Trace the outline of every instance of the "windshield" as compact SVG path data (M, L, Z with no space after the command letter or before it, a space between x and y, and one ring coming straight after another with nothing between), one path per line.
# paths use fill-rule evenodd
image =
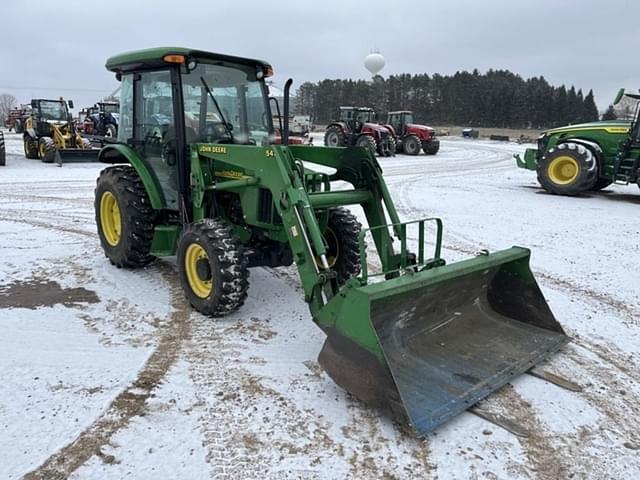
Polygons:
M414 118L412 114L405 114L404 120L405 124L413 124L414 122Z
M103 105L104 113L118 113L119 111L119 104L105 104Z
M57 120L68 121L68 114L66 106L66 103L59 101L39 101L40 117L46 120Z
M185 114L186 137L188 142L195 141L263 145L271 142L271 119L264 83L256 79L256 66L220 62L214 65L201 63L189 73L183 73L183 95ZM207 87L211 90L211 96L207 90Z
M372 113L371 111L358 111L357 115L356 116L356 121L363 123L371 122L370 121Z

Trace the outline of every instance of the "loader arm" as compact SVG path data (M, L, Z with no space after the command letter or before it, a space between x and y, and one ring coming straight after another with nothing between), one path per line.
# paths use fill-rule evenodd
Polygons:
M251 211L251 189L267 188L271 193L275 209L282 219L283 229L292 252L312 315L315 319L325 304L340 291L326 262L315 260L327 255L317 211L339 206L359 204L363 208L370 226L381 227L389 223L399 224L398 217L381 174L381 169L374 157L364 148L339 149L333 148L276 145L248 150L243 146L198 144L192 148L191 169L194 220L205 218L208 192L219 191L237 192L245 199L244 211ZM350 183L354 189L335 191L308 191L305 179L307 172L301 161L335 169L326 185L333 181L344 181ZM392 270L400 265L399 255L393 253L392 240L386 228L373 230L372 235L384 269ZM383 205L391 217L389 222L385 215Z

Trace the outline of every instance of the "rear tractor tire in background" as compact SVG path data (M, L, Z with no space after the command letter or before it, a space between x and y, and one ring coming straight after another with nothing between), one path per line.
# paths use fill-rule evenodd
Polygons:
M333 125L328 128L325 134L325 138L324 140L325 146L334 147L343 147L347 145L346 135L340 127L336 125Z
M417 136L413 135L407 135L403 140L403 150L405 154L410 155L419 155L421 148L421 141Z
M596 185L598 178L598 170L597 159L591 150L582 145L572 142L568 142L551 149L540 161L537 172L539 182L544 189L553 194L573 196L590 190Z
M179 241L177 252L177 260L181 285L186 296L192 306L200 313L214 317L226 315L240 308L244 303L249 285L248 262L240 242L223 222L211 219L206 219L187 225Z
M3 132L0 131L0 166L5 166L6 164L6 150L5 145L4 136Z
M327 228L324 233L324 237L327 244L327 260L330 267L336 273L338 284L342 285L351 278L358 276L361 272L361 268L358 239L362 226L354 215L348 209L341 207L330 209ZM316 260L319 265L319 259Z
M38 141L32 138L28 135L25 135L23 140L24 144L24 151L26 159L39 159L38 146Z
M150 254L154 231L154 221L155 215L143 183L132 165L108 167L101 172L96 184L94 206L99 238L106 257L117 267L133 268L145 266L155 258Z
M370 135L365 135L358 136L355 146L360 147L367 148L375 158L378 150L377 141Z
M53 163L55 159L56 151L56 146L54 140L50 137L41 137L38 141L38 158L44 163Z

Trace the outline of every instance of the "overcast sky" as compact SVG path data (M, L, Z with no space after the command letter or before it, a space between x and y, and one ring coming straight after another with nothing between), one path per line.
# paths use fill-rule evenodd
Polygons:
M3 1L0 7L0 93L9 92L25 103L33 97L63 97L75 100L76 107L89 106L119 86L103 65L108 55L147 47L175 45L264 59L274 65L276 84L282 85L287 77L294 77L294 88L303 82L331 78L369 78L362 61L374 46L387 58L382 76L398 73L454 73L458 70L506 68L525 77L543 75L551 83L573 85L586 93L592 87L600 110L610 103L618 87L640 88L640 63L634 59L640 45L640 2L629 0L422 0L393 0L382 2L351 0L292 1L138 0L114 0L97 2L90 0L19 0Z

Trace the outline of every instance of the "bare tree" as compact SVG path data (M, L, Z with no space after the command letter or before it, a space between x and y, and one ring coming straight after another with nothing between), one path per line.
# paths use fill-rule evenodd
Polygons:
M10 94L4 93L0 95L0 125L4 125L5 120L10 109L17 105L17 101L16 97Z

